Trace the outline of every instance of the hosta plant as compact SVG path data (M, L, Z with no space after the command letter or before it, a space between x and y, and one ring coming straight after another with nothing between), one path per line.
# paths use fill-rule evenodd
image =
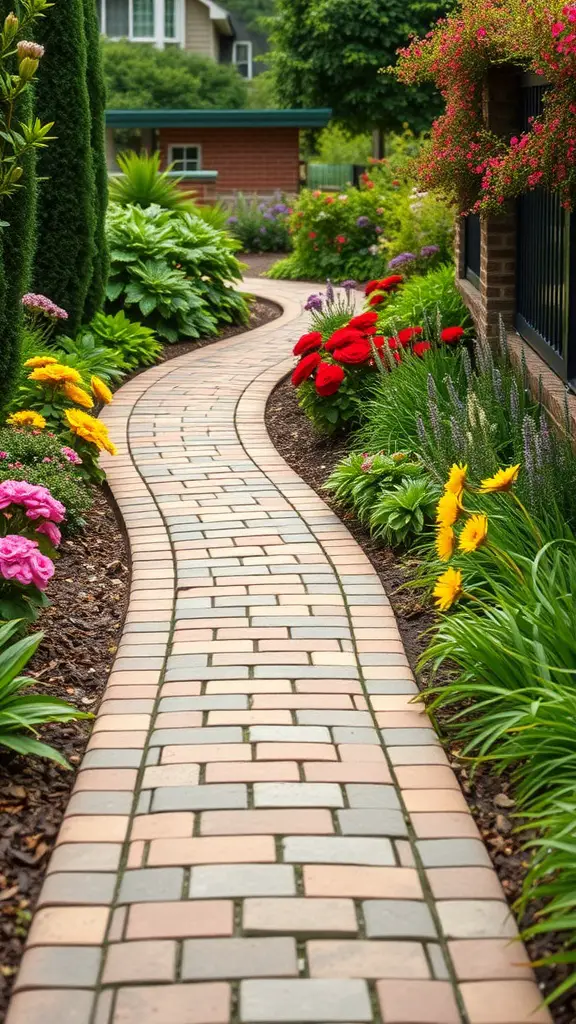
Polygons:
M372 509L369 520L373 536L393 546L404 544L423 533L425 527L432 523L435 508L439 494L439 488L426 474L414 479L405 478L393 488L382 490Z
M110 280L107 291L108 299L113 300L121 298L126 307L136 306L138 314L162 337L169 342L175 342L180 338L198 338L201 334L210 335L216 333L216 324L182 270L172 268L162 260L147 260L130 266L129 273L130 280L125 282L118 278Z
M64 767L70 767L61 753L40 739L38 729L49 722L66 722L93 718L91 714L79 711L59 698L29 691L40 686L37 680L19 674L39 647L44 634L39 632L11 642L22 624L17 620L10 620L0 626L0 746L20 755L44 757L54 761Z
M162 348L153 330L138 322L129 320L121 309L115 316L107 315L101 312L97 313L89 326L88 331L98 344L107 348L115 358L119 359L127 370L132 370L142 366L148 366L154 364L161 355Z
M337 464L325 484L325 488L333 494L335 499L344 506L352 509L362 522L369 521L373 509L380 495L405 479L420 477L423 471L422 464L417 460L403 452L397 452L389 455L383 452L372 455L356 452L347 456Z

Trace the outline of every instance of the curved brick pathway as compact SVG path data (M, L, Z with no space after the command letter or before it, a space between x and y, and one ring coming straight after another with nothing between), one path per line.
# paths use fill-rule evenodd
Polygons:
M549 1021L528 968L496 877L454 776L424 713L409 703L415 687L389 602L368 560L339 520L279 457L266 434L262 415L269 390L291 365L290 345L308 325L300 304L310 287L258 281L252 287L284 302L282 320L150 370L123 387L105 416L122 454L108 463L109 479L129 532L133 558L131 601L121 645L43 888L6 1024L275 1024L279 1022L422 1024L539 1024Z

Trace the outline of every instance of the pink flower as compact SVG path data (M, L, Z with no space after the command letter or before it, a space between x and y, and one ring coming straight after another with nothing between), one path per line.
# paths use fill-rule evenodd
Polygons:
M9 454L7 452L1 451L0 452L0 459L4 460L5 459L9 458Z
M61 449L61 452L67 460L70 463L74 465L82 465L82 460L75 450L67 446L63 446Z
M58 547L61 541L61 532L55 524L49 521L46 521L37 528L36 533L43 534L47 536L53 546L54 547Z
M553 38L557 38L561 34L565 27L562 22L555 22L552 26L551 30Z
M66 512L65 505L53 498L49 490L42 486L29 484L25 481L18 481L8 480L0 483L0 510L6 509L13 504L22 505L26 510L27 517L31 519L45 518L57 524L64 519Z
M487 35L487 30L482 27L477 30L477 36L480 40L481 39L485 38Z
M32 584L41 590L45 589L55 570L53 561L40 553L37 542L18 535L9 535L0 539L0 573L5 579L14 580L24 585Z

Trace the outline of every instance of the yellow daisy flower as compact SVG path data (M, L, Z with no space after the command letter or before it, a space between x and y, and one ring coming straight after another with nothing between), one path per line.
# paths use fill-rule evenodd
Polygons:
M32 410L24 410L11 414L7 419L7 424L20 427L29 427L40 430L46 427L46 420L42 415Z
M477 514L470 517L461 531L459 539L459 549L466 553L471 553L477 550L480 545L485 541L488 529L488 520L485 514Z
M24 367L33 369L46 366L46 365L55 364L58 362L57 358L50 356L36 356L38 357L33 357L24 362Z
M449 567L437 580L433 592L437 608L441 611L446 611L451 607L453 603L459 599L463 592L461 571Z
M65 396L72 401L84 408L90 409L93 408L94 403L90 395L82 388L73 383L66 382L62 389Z
M453 553L455 542L455 534L452 526L441 526L438 530L436 536L436 550L439 558L444 561L449 560Z
M112 403L113 396L111 391L102 379L96 376L92 376L91 381L91 388L96 399L106 404Z
M497 492L510 490L513 485L517 480L520 469L520 464L518 464L507 468L498 470L493 476L481 481L480 491L485 492Z
M454 493L458 498L462 494L467 476L467 465L455 464L451 467L448 479L445 485L445 492Z
M54 362L34 369L28 379L50 386L64 385L65 383L82 384L82 378L79 372L73 368Z
M458 497L451 492L448 491L443 494L438 503L437 508L436 522L443 527L451 527L457 520L461 510L461 506Z

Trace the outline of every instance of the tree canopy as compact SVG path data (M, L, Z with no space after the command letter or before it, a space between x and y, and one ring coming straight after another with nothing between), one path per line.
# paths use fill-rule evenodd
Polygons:
M226 0L225 6L230 12L238 14L251 28L260 29L259 19L273 14L274 8L274 0Z
M247 105L248 88L246 82L232 65L219 64L212 60L175 47L159 50L149 44L104 41L103 46L103 63L107 94L107 108L112 109L241 109Z
M277 0L275 17L270 21L272 50L270 61L279 91L288 107L332 107L336 120L356 131L378 128L387 131L401 131L406 125L416 132L427 129L441 108L440 96L430 85L407 87L382 70L396 63L396 50L408 44L411 34L423 35L446 10L446 0L360 0Z

